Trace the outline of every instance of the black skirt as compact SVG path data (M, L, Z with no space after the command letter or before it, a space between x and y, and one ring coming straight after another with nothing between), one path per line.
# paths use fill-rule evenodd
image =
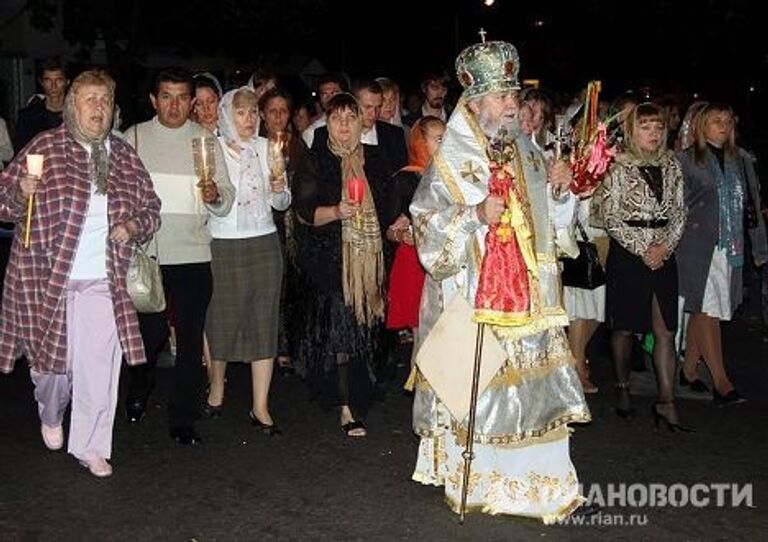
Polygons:
M382 325L365 326L358 323L352 308L346 306L340 292L324 292L305 283L304 328L298 343L298 355L294 365L299 373L306 377L312 389L313 396L326 408L348 404L356 415L365 415L373 398L374 372L374 357L377 352Z
M655 294L668 331L677 330L678 298L678 286L677 267L674 254L670 256L663 266L657 270L652 270L645 265L640 257L633 254L620 245L617 241L611 238L606 267L606 324L610 329L643 333L652 331L652 299Z

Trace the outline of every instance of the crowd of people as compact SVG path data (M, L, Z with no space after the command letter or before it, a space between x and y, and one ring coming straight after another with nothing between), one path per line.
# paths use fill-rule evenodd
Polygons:
M274 74L259 70L244 87L226 88L210 73L168 67L155 74L149 96L155 117L124 128L116 120L115 81L103 70L85 70L70 83L63 64L44 62L39 80L43 92L19 113L12 144L0 122L0 159L9 164L0 175L0 218L14 227L0 313L0 371L10 372L22 356L29 363L45 446L54 450L64 447L64 412L72 402L67 450L97 477L109 476L121 364L127 364L125 415L130 423L142 423L154 385L158 357L171 339L175 355L167 404L169 436L183 446L201 443L196 421L224 413L227 363L250 363L253 403L242 419L270 438L283 434L268 402L273 370L302 376L323 405L337 409L342 433L352 440L367 436L366 412L397 361L397 347L414 345L407 387L414 391L413 428L421 440L413 480L443 487L451 508L460 509L468 420L450 408L415 356L460 304L469 305L503 352L501 364L478 398L474 428L474 465L465 505L486 512L534 516L551 523L583 507L568 447L569 425L591 420L584 394L597 393L586 348L601 323L610 330L610 353L615 369L616 415L634 417L630 384L633 344L641 334L651 334L658 395L651 414L657 424L675 432L693 431L675 408L676 385L710 395L721 406L745 401L727 375L719 323L731 319L742 300L744 266L765 266L768 246L755 157L737 144L736 115L728 104L696 101L683 116L680 105L623 98L605 106L617 118L610 136L617 153L602 183L586 194L571 194L572 170L557 151L562 137L555 115L575 117L573 104L556 102L540 88L520 88L518 51L508 42L483 42L464 49L455 66L462 92L455 104L448 100L452 79L444 72L430 72L421 80L422 105L406 111L397 83L391 78L349 80L341 74L328 73L316 80L317 105L294 101ZM127 269L139 244L159 262L168 308L158 313L136 313L127 290ZM562 258L578 256L578 242L593 246L606 276L601 284L560 283ZM202 185L191 146L194 139L211 139L215 167ZM44 168L37 174L26 166L31 155L44 155ZM699 377L702 362L712 375L713 390ZM466 340L475 344L472 325Z

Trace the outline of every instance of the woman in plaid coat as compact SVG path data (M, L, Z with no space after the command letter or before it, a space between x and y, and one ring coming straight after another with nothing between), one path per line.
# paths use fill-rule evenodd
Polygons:
M24 356L28 361L41 421L42 440L50 450L63 447L63 416L71 397L72 405L68 451L96 476L110 476L111 441L121 360L124 356L129 365L146 362L136 312L126 289L126 274L136 243L146 242L159 227L160 202L145 168L131 147L110 133L115 83L104 71L86 71L76 78L67 94L63 125L36 136L0 176L0 219L18 224L5 280L0 318L0 372L12 372L16 358ZM26 169L27 155L43 154L44 166L41 177L32 177ZM27 247L24 242L27 203L33 194L34 206Z

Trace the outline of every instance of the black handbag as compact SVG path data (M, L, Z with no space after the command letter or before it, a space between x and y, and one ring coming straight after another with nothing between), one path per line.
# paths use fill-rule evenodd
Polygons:
M600 263L596 245L589 241L585 231L581 224L577 220L576 225L583 240L577 242L579 249L579 255L575 258L561 258L563 268L561 276L563 286L585 289L594 289L605 284L605 271Z
M757 207L753 198L746 166L746 159L742 156L741 161L742 171L744 178L745 199L744 204L744 225L747 230L751 230L757 228L759 224L759 213Z

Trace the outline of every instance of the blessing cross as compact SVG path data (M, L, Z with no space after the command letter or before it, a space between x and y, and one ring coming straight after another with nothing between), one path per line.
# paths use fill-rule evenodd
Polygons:
M482 173L482 169L476 164L472 160L468 160L462 164L460 171L461 176L465 179L470 181L473 183L479 183L481 180L480 174Z
M478 32L481 38L483 44L486 40L486 32L482 27Z

